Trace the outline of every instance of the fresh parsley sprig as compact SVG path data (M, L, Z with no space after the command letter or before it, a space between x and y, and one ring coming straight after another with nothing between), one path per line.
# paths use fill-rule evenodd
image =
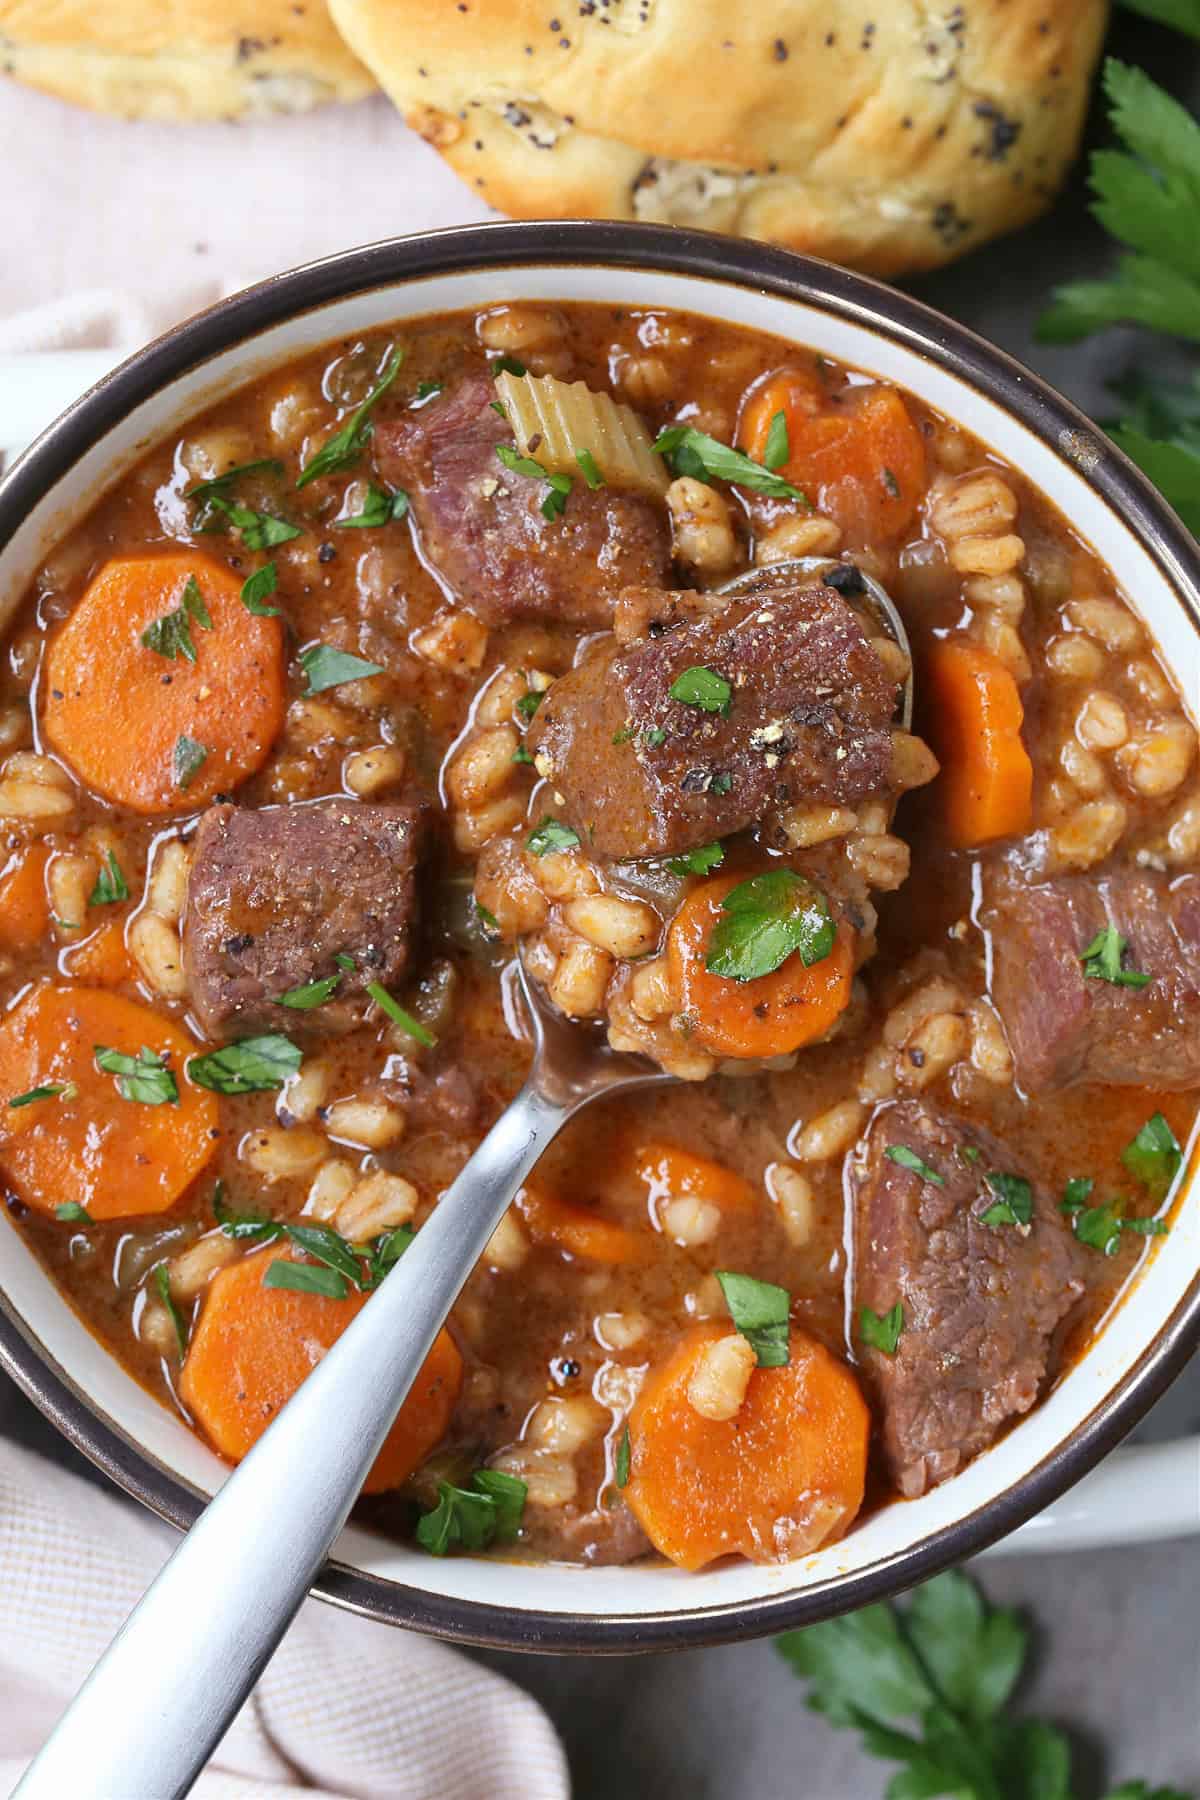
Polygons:
M814 884L788 870L770 870L742 882L730 890L721 901L721 915L710 934L705 966L710 973L745 983L771 973L797 952L806 968L826 958L833 949L836 933L826 897Z
M415 1535L420 1546L433 1555L442 1556L458 1545L469 1551L480 1551L497 1542L512 1542L518 1537L527 1493L526 1483L499 1470L481 1469L473 1472L465 1489L445 1481L438 1483L438 1505L419 1519Z
M404 348L396 347L391 352L379 379L343 427L334 433L304 466L296 483L298 490L313 480L331 473L356 460L366 445L373 428L372 416L376 406L398 377L404 358Z
M690 426L676 425L663 430L652 448L663 455L676 475L703 480L722 479L773 498L789 499L808 504L803 492L774 472L772 468ZM783 448L777 431L773 445L768 438L768 453ZM786 426L782 443L786 444Z
M715 1276L721 1287L733 1323L754 1349L758 1366L764 1368L785 1367L789 1360L789 1326L790 1296L787 1289L738 1272L718 1270Z

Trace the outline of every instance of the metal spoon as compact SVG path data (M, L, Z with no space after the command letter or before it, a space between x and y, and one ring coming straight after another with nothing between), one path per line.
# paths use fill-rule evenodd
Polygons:
M821 556L807 556L787 559L747 570L717 588L716 593L733 597L765 592L780 586L795 586L797 575L807 579L837 567L853 569L877 617L882 633L892 638L907 657L908 669L897 714L899 722L906 731L911 729L913 710L913 660L911 647L902 617L887 591L876 579L845 559Z
M392 1272L202 1513L98 1663L15 1791L21 1800L174 1800L188 1792L290 1625L346 1517L386 1436L460 1290L529 1171L569 1118L596 1098L673 1079L647 1061L615 1051L550 1008L518 962L515 967L535 1050L525 1085L474 1153Z

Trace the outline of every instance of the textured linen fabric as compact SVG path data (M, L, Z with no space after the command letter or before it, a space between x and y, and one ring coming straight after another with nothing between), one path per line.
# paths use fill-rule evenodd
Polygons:
M442 1645L309 1600L193 1791L198 1800L280 1800L303 1794L361 1800L566 1800L569 1790L564 1751L540 1706L505 1679ZM7 1441L0 1444L0 1796L7 1796L68 1702L177 1541L169 1528ZM182 1618L175 1641L163 1649L186 1667L188 1626ZM128 1721L130 1736L142 1730L136 1695L130 1695ZM123 1792L104 1800L159 1800Z

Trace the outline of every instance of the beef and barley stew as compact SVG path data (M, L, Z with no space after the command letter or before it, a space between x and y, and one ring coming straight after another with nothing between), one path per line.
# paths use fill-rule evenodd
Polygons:
M368 1480L362 1516L436 1554L489 1547L597 1564L659 1553L690 1570L727 1554L784 1560L839 1538L864 1508L944 1482L1029 1409L1085 1345L1153 1238L1165 1236L1200 1092L1200 806L1194 725L1145 628L1071 524L960 428L896 389L768 336L670 312L519 304L419 321L330 346L224 399L123 477L49 557L11 624L0 690L1 1166L10 1216L97 1335L227 1459L243 1454L389 1271L522 1080L529 1052L512 974L516 952L561 1012L680 1079L579 1115L544 1158L468 1282ZM871 586L891 594L908 629L915 672Z

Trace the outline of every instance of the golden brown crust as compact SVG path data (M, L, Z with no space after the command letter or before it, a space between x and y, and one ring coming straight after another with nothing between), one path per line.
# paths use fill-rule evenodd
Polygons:
M329 0L340 30L414 126L484 199L514 216L647 218L738 231L891 275L931 267L1034 216L1049 202L1075 152L1107 12L1106 0L887 0L766 0L758 6L732 7L722 0Z
M322 0L112 0L0 0L0 72L70 102L119 116L180 122L301 111L327 101L353 100L373 90L373 79L341 39Z

